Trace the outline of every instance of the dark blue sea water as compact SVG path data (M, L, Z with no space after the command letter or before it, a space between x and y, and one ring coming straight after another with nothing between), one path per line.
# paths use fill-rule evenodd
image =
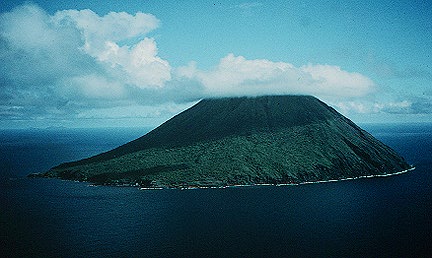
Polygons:
M308 185L277 187L270 186L218 189L180 190L159 190L145 191L134 188L108 187L90 187L85 183L46 179L28 179L24 176L31 172L43 171L59 163L84 157L111 149L145 133L146 129L74 129L50 130L18 130L0 131L0 256L63 257L209 257L254 257L432 257L432 124L406 125L369 125L362 126L376 137L396 150L418 169L398 176Z

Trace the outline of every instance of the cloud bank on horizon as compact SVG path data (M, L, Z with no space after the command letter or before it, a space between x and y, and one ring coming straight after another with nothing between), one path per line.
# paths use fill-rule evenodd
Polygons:
M110 12L102 17L90 10L62 10L51 15L36 5L27 4L14 8L11 12L0 14L0 55L2 59L0 89L0 119L31 119L48 117L93 118L139 116L148 117L157 116L164 112L175 113L187 107L193 102L205 97L252 96L278 94L304 94L316 96L330 103L344 112L414 112L412 103L406 100L386 103L372 103L364 98L377 91L377 85L365 75L355 72L347 71L338 66L325 64L307 64L297 67L287 62L278 62L262 59L249 60L244 57L229 53L220 59L219 63L209 70L200 70L193 60L186 66L172 67L169 62L159 56L156 39L148 35L159 27L160 22L154 15L139 12L133 15L125 12Z

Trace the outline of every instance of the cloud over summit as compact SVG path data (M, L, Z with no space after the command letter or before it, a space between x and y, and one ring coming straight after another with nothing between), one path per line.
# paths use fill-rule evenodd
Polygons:
M303 94L314 95L323 98L358 97L367 95L374 90L374 82L362 74L349 72L342 70L339 66L309 64L300 67L296 67L292 64L284 62L274 62L269 60L261 59L249 60L242 56L236 56L233 54L229 54L221 59L218 65L209 71L201 71L197 69L195 63L191 63L186 67L182 67L178 69L179 75L200 81L204 86L206 94L210 96L249 96L279 94Z

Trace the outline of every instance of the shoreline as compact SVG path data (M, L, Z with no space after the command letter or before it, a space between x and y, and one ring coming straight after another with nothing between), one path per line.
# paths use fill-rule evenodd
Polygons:
M417 167L413 166L405 170L387 174L367 175L355 177L335 179L314 181L309 181L297 183L283 183L277 184L265 183L259 184L261 183L243 185L239 184L219 186L187 186L183 187L177 186L167 186L145 187L140 187L139 183L129 184L95 184L88 181L83 181L73 180L58 178L53 177L52 179L58 179L68 181L72 181L76 182L87 183L88 187L108 186L115 187L134 187L140 190L182 190L205 189L220 189L242 187L267 186L274 186L278 187L285 186L294 186L312 184L324 183L328 183L352 180L374 178L395 176L407 173L416 169ZM27 175L28 178L47 178L49 177L44 177L37 173Z
M416 168L415 166L411 167L411 168L393 173L387 174L370 175L347 178L335 179L315 181L310 181L298 183L276 184L271 184L267 183L261 184L239 185L214 186L202 186L180 187L139 187L139 190L158 190L171 189L183 190L206 189L221 189L230 188L243 187L266 186L274 186L278 187L285 186L294 186L312 184L325 183L338 182L352 180L372 178L385 177L400 175L415 170ZM91 185L94 186L96 185Z

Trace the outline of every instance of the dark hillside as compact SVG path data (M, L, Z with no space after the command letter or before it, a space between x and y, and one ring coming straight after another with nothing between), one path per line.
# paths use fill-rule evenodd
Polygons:
M89 181L100 184L136 184L149 187L223 186L227 185L264 183L279 184L349 178L364 176L389 174L405 170L410 167L397 153L327 105L314 97L306 96L267 96L252 98L228 98L203 100L191 108L179 114L144 136L108 152L86 159L57 166L42 175L48 177L58 177L66 179Z
M186 146L198 142L221 139L228 136L239 135L244 136L259 132L270 132L289 127L305 125L334 118L339 114L322 102L311 96L265 96L254 98L243 97L235 98L205 99L189 109L175 116L147 134L135 140L108 152L80 161L62 164L59 168L110 159L129 153L150 148L165 147L175 147Z

